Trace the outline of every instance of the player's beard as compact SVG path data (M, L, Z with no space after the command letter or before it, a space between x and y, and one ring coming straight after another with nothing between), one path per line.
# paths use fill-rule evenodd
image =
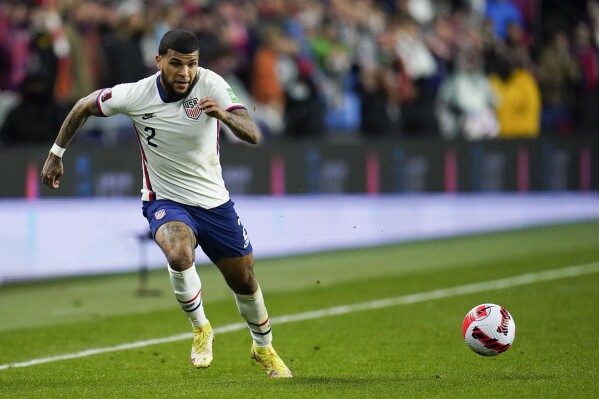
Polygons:
M197 82L199 78L199 74L196 74L193 81L190 84L188 88L185 92L181 93L176 92L173 88L173 84L166 81L164 75L162 75L160 80L167 98L171 101L177 101L185 98L191 91Z

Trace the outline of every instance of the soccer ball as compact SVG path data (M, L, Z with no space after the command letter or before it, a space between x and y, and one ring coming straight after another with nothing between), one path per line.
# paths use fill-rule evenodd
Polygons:
M486 303L474 307L466 316L463 322L462 329L462 334L468 347L477 354L484 356L495 356L504 352L510 348L514 340L516 327L514 320L510 313L504 307L494 304Z

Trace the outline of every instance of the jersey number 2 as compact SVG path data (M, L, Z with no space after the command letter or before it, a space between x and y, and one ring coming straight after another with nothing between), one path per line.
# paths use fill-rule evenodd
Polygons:
M150 132L149 136L147 137L147 141L148 145L153 147L157 147L157 144L156 144L150 141L155 137L156 133L155 129L151 127L145 127L145 129L143 129L147 132Z

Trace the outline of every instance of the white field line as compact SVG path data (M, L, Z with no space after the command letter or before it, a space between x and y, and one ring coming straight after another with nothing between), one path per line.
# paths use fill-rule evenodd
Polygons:
M464 285L373 301L341 306L295 314L272 318L270 322L274 325L341 315L359 311L384 308L393 306L416 303L462 295L506 288L585 275L599 272L599 261L587 264L574 266L535 273L531 273L500 279ZM174 336L127 343L115 346L91 349L73 353L30 360L22 362L5 364L0 365L0 371L12 368L21 368L63 360L81 358L99 354L126 350L178 341L192 338L192 333L183 333ZM248 327L245 323L235 323L213 329L216 335L241 330Z

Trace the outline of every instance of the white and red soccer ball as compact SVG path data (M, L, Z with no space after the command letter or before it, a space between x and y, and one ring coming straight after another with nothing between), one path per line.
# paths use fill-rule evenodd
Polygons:
M477 306L470 310L463 321L462 330L462 334L468 347L476 353L483 356L495 356L501 354L511 347L515 337L515 332L516 328L514 320L510 313L503 307L495 304L488 303Z

